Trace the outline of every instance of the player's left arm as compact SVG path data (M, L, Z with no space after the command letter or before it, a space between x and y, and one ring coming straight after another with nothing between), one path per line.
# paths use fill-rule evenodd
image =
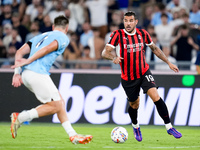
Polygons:
M102 52L102 57L105 59L112 60L113 63L118 64L122 61L120 60L123 59L123 58L119 56L115 57L112 53L112 51L114 48L108 45L107 44Z
M23 60L23 56L29 53L30 53L30 46L26 43L18 50L17 51L15 55L15 63L13 64L17 65L21 62L18 60ZM14 87L18 87L22 85L20 84L23 84L22 79L20 74L21 72L21 67L16 67L14 71L14 74L12 80L12 84Z
M157 47L154 43L150 45L149 46L154 54L163 61L169 65L170 69L174 71L174 72L178 72L179 71L178 67L170 62L166 56L159 47Z
M55 40L48 45L39 50L33 55L27 59L19 60L17 60L22 62L19 62L19 63L12 66L11 68L14 68L23 66L29 64L38 59L58 49L58 44L57 40Z

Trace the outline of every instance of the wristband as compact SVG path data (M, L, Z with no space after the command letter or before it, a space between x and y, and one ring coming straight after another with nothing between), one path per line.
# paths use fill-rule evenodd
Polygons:
M22 69L20 68L22 67L18 67L14 69L14 74L20 74Z

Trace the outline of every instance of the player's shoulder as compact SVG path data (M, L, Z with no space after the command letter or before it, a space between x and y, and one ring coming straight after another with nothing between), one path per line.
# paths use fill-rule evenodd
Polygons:
M110 35L110 37L116 36L117 35L118 37L119 31L121 29L113 31Z
M58 36L67 37L67 35L60 31L54 30L56 31L50 31L49 33L55 36Z
M136 28L136 32L140 32L145 34L146 33L148 32L144 29Z
M112 34L120 35L121 34L126 31L122 30L124 29L120 29L113 31Z
M51 37L56 39L59 40L63 41L64 40L69 40L67 35L60 31L52 31L51 33Z
M144 36L149 35L149 33L144 29L142 29L136 28L136 32L141 35Z
M56 36L52 37L57 41L60 49L62 49L68 46L68 45L70 41L67 35L64 33L60 31L55 31L51 32L54 33L52 34Z
M38 35L37 35L33 37L33 38L28 41L32 42L36 42L36 43L45 37L43 36L47 34L43 33Z
M120 29L113 31L114 34L118 34L123 31L122 30L122 29Z

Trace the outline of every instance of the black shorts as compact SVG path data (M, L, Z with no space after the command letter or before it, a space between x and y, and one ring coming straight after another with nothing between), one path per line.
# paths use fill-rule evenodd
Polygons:
M127 81L122 79L121 78L122 87L123 87L128 98L128 101L133 102L137 100L139 95L140 90L140 86L143 89L144 93L148 93L147 92L150 88L154 87L158 88L153 77L151 72L149 71L151 70L147 70L147 71L141 78L134 80Z

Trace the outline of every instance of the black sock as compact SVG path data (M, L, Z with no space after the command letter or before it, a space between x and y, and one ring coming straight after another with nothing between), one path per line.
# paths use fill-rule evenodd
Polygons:
M165 103L162 99L161 97L158 101L154 102L154 103L156 106L158 112L160 116L163 120L165 124L170 123L170 120L168 111L167 107Z
M133 124L137 124L137 115L138 111L137 110L139 109L133 109L133 108L129 106L128 111L130 117Z

